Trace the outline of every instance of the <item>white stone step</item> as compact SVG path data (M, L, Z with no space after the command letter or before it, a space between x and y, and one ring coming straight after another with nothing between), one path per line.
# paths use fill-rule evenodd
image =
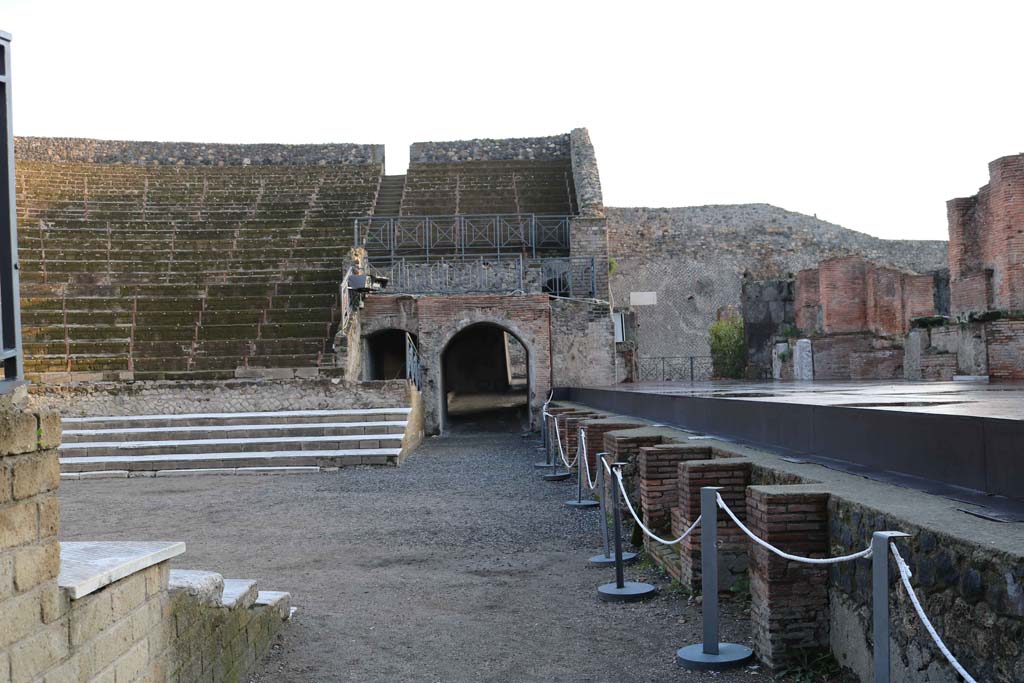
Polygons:
M360 434L327 436L285 437L230 438L216 439L185 439L140 441L86 442L60 444L59 449L63 451L104 448L122 450L153 448L163 448L183 446L214 446L218 445L283 444L348 441L403 441L403 434Z
M113 421L174 420L209 419L258 418L315 417L351 415L387 414L397 414L408 415L412 410L407 407L390 407L384 408L349 409L329 410L285 411L222 413L155 414L147 415L113 416L66 417L61 422L69 424L78 424L94 422Z
M59 460L61 464L141 463L148 462L176 461L185 462L191 461L214 460L228 461L233 460L267 460L299 458L396 457L401 453L401 448L369 448L361 449L290 451L265 451L230 453L190 453L129 456L83 456L61 457Z
M289 592L273 591L259 591L254 605L261 606L266 606L275 609L283 620L287 620L291 617L292 611L290 603L291 596Z
M183 426L92 429L63 429L63 436L97 436L107 434L137 434L179 432L188 432L266 430L318 429L331 428L351 429L356 428L404 428L408 425L407 421L373 421L369 422L288 423L262 424L228 425Z
M184 476L209 475L221 475L225 476L244 475L298 474L320 473L322 469L318 467L276 466L278 467L254 467L232 468L201 468L167 469L156 470L153 475L157 477Z
M224 591L224 579L220 573L198 570L191 570L171 569L169 576L169 589L172 593L182 591L195 598L202 604L216 606L221 605L221 597Z
M252 606L256 601L258 593L256 581L239 579L225 579L221 599L221 606L228 608L247 608Z

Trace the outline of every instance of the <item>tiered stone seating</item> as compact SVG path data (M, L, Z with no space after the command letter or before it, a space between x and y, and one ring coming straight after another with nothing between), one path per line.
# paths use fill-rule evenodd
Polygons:
M333 366L330 343L339 317L337 291L345 258L352 243L352 218L370 213L382 171L380 165L180 167L19 162L16 169L26 373L31 377L49 373L132 373L136 379L232 377L238 368L325 368Z
M402 407L383 408L234 413L221 413L64 418L60 460L62 476L72 478L106 475L125 476L143 474L162 476L199 469L220 474L311 471L360 464L397 464L401 456L410 409Z
M521 161L434 163L415 163L410 165L406 178L401 210L402 216L427 215L525 213L563 215L575 213L573 182L569 159L550 161Z

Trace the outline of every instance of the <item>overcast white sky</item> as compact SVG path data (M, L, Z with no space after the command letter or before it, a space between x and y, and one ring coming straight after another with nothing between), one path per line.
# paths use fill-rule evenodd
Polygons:
M1024 151L1024 90L1021 77L1024 3L854 2L516 2L254 1L0 0L0 29L13 33L14 133L25 135L234 142L385 142L391 173L404 169L411 141L547 135L586 125L595 144L608 206L659 206L767 202L883 237L946 239L945 200L972 194L987 181L987 161Z

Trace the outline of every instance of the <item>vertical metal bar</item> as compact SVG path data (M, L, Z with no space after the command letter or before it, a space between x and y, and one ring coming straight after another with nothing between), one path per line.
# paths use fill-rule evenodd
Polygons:
M579 440L584 435L580 434L578 438L577 467L578 472L577 483L577 496L576 503L582 503L583 483L583 478L584 474L583 469L587 465L580 456L582 452L582 447Z
M3 359L4 379L23 379L22 340L20 313L15 173L13 138L13 116L11 86L11 65L10 36L0 32L0 50L2 54L3 69L0 75L0 117L2 121L0 128L0 163L4 187L0 189L0 212L6 215L6 219L0 218L5 224L6 236L0 235L0 302L0 334L4 351L15 351L14 356Z
M529 220L530 222L530 240L532 257L536 259L537 253L537 246L536 223L536 216L532 213Z
M693 383L695 378L694 377L694 357L690 355L689 359L690 371L690 382Z
M889 602L889 545L893 537L904 537L908 535L900 532L882 531L873 533L871 542L872 558L872 599L874 652L873 657L874 683L890 683L890 625Z
M518 259L519 275L519 289L525 292L525 284L524 259L521 253Z
M598 484L600 488L599 494L601 517L601 527L603 542L604 557L607 558L611 556L610 547L610 539L607 516L608 510L605 480L605 470L602 457L598 455Z
M590 260L591 278L591 298L597 298L596 281L596 260L593 256Z
M703 629L703 652L707 655L719 655L719 615L718 592L717 541L717 493L721 487L701 487L701 573Z
M620 491L618 486L616 473L620 472L620 463L613 464L613 473L612 480L614 492L613 495L613 514L615 557L616 587L622 590L625 586L624 577L624 571L622 534L620 510Z
M665 365L666 358L662 356L661 361L661 370L662 368L661 377L662 381L665 381L667 379Z

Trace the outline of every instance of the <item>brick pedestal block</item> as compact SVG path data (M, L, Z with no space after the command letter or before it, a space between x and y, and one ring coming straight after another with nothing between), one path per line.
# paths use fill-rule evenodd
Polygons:
M581 424L584 434L588 456L591 467L591 475L596 477L597 469L597 453L604 451L604 435L609 432L643 427L643 423L628 421L617 416L584 420Z
M677 464L677 483L678 507L672 512L672 537L680 536L700 515L700 488L707 486L723 487L719 493L740 519L744 520L746 507L745 492L750 482L752 463L744 458L717 458L719 459L682 461ZM718 559L720 589L726 590L735 585L747 570L747 538L726 516L724 512L719 511L717 522L719 546ZM705 520L701 525L679 544L680 560L680 582L695 592L701 589L701 533Z
M609 454L610 461L626 463L622 469L624 485L635 507L639 505L639 489L637 479L637 460L641 447L658 445L664 441L663 435L646 428L639 428L607 432L604 436L604 445L603 450ZM612 481L610 477L606 481L607 492L610 496Z
M600 414L590 411L576 411L560 414L558 417L559 428L561 432L562 442L566 458L571 463L576 456L579 439L579 431L581 422L598 416Z
M751 611L755 653L769 668L778 669L792 661L799 652L827 648L829 640L828 570L826 565L812 565L785 560L756 544L750 543ZM827 514L828 494L815 485L794 486L751 486L748 490L747 525L757 536L786 552L807 557L827 557L829 552Z

